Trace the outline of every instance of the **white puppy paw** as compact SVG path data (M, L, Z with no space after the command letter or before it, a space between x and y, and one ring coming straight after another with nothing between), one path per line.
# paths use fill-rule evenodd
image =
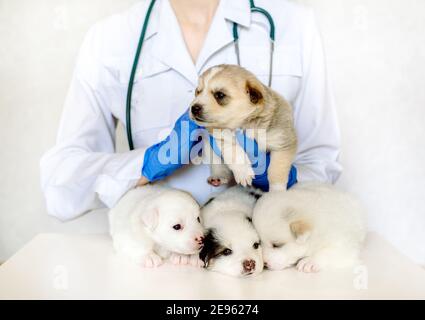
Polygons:
M218 187L222 185L228 184L229 180L228 178L220 176L210 176L208 179L208 183L213 186L216 187Z
M189 264L194 267L196 267L201 268L205 266L204 260L203 262L199 257L199 255L191 255L190 258Z
M169 259L170 259L170 262L175 265L188 265L190 261L190 256L186 255L176 254L177 253L172 253Z
M169 258L171 263L175 265L187 265L200 268L204 266L204 261L200 260L199 255L182 255L174 253Z
M250 164L245 164L247 165L236 165L232 166L232 170L236 183L241 185L244 187L253 185L252 184L252 182L255 177L255 173Z
M147 254L138 259L140 264L144 267L147 268L155 268L160 266L161 264L162 266L163 261L161 257L155 253L150 253L148 254Z
M280 192L288 190L287 189L285 184L277 183L273 184L271 184L270 187L270 191L276 191Z
M302 259L298 262L296 267L298 271L306 273L316 273L320 271L320 267L312 258L308 257Z

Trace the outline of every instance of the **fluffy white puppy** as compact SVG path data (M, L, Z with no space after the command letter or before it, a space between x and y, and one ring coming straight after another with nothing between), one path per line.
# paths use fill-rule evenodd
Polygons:
M163 259L169 258L175 264L189 264L203 266L203 262L199 260L198 254L203 245L204 237L204 230L201 224L200 215L200 208L197 202L186 192L160 186L149 185L129 191L109 213L110 231L116 251L128 257L135 262L145 267L156 267L162 264Z
M366 229L363 211L357 202L348 194L337 190L329 185L314 183L304 183L296 186L287 192L274 192L264 195L258 202L254 210L253 222L262 241L264 262L267 268L273 270L279 270L293 266L303 272L316 272L323 269L343 268L352 266L359 262L359 253L366 234Z
M204 261L207 269L238 277L245 276L256 275L262 272L264 265L262 257L262 252L259 237L252 224L252 212L258 197L256 193L237 186L229 189L220 194L205 205L201 212L204 224L208 231L205 239L204 246L200 254L200 258Z

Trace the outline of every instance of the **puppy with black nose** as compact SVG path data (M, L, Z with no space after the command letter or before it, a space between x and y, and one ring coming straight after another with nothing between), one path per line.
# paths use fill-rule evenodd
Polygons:
M199 253L204 243L204 229L201 223L200 214L200 207L190 194L182 191L157 185L149 185L129 191L109 213L110 231L116 251L144 267L156 267L162 264L164 259L170 259L173 264L189 264L202 267L204 263L199 260Z
M251 184L255 175L250 161L244 150L236 141L235 130L240 129L246 130L248 136L256 140L261 151L271 153L271 162L267 172L271 190L286 190L290 170L297 148L297 139L293 121L292 109L288 102L277 93L263 84L250 72L238 66L232 65L220 65L207 70L200 78L199 83L191 109L191 118L200 125L205 127L216 140L224 160L224 164L217 164L217 159L213 159L212 175L209 179L209 183L215 186L228 183L232 175L238 184L245 186Z
M205 263L205 267L210 270L238 277L254 276L262 272L263 268L263 264L261 244L257 233L252 224L252 214L258 195L253 193L239 186L236 186L225 191L209 202L201 211L202 218L207 231L203 248L200 253L200 257Z

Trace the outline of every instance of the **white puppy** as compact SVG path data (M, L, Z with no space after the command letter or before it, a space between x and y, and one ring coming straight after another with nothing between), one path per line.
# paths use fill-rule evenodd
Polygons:
M110 231L116 251L125 255L140 265L147 267L156 267L162 264L163 258L169 258L175 264L189 264L203 266L203 262L199 260L198 254L203 245L204 233L200 218L200 208L197 202L188 193L181 191L160 186L153 186L149 185L129 191L109 213Z
M200 254L200 258L204 261L207 269L238 277L243 276L256 275L263 271L264 264L262 258L262 252L258 235L252 224L252 212L256 202L258 195L241 187L233 187L224 192L211 200L201 211L204 224L208 231L205 240L205 244Z
M262 240L264 260L267 268L273 270L280 270L295 265L299 271L308 272L316 272L323 269L349 267L358 263L359 254L366 232L366 228L362 209L356 201L349 195L337 190L333 186L315 183L305 183L296 186L287 192L274 192L264 195L258 202L254 211L253 222Z

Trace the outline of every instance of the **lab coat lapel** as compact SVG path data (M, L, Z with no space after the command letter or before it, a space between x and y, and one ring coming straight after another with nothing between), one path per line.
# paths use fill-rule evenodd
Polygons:
M249 27L251 19L251 14L248 0L221 0L207 36L206 40L197 61L196 68L199 73L211 57L225 47L234 41L232 30L232 22L236 22L239 26Z
M196 87L198 79L197 72L183 38L179 24L169 1L170 0L162 0L161 3L160 14L157 34L155 37L152 52L153 56L155 57L163 63L179 73Z
M170 67L159 61L157 56L152 53L151 50L147 50L151 41L155 42L155 36L157 35L159 27L159 19L161 8L161 1L158 1L151 15L142 50L142 57L139 62L138 69L136 75L135 82L136 82L143 78L147 78L170 69ZM135 42L131 42L130 51L135 53L137 48L137 44L140 36L143 24L145 22L146 14L150 1L146 1L138 3L136 9L132 11L129 17L129 21L134 41ZM127 82L130 77L131 67L132 65L124 59L123 64L125 65L121 69L122 76L120 81Z
M152 27L149 32L149 36L155 36L151 39L154 41L151 53L153 59L152 63L158 64L163 69L167 66L178 72L193 85L196 86L198 81L198 77L206 63L221 49L233 42L232 27L231 22L236 22L240 26L248 28L251 23L251 14L249 1L245 0L221 0L204 44L197 61L196 66L194 65L182 35L180 27L169 0L163 0L158 3L159 15L155 14L152 23ZM145 71L156 68L146 68Z

